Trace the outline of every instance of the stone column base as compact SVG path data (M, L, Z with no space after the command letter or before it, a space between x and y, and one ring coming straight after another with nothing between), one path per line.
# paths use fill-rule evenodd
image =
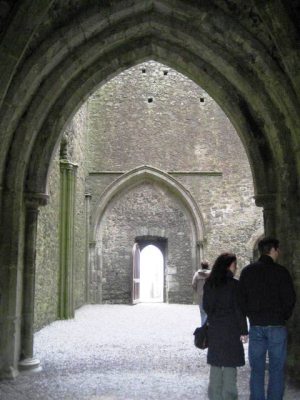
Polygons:
M33 358L28 358L21 360L19 363L19 369L20 373L34 373L42 371L42 367L40 365L40 360Z

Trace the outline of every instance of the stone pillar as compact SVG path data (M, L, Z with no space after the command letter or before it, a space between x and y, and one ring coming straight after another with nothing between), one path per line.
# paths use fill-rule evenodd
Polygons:
M258 207L263 207L264 232L266 236L276 237L276 195L274 194L259 194L255 196L254 195L255 202Z
M85 261L86 281L85 300L88 304L90 301L91 279L90 257L90 247L89 243L90 229L90 212L91 194L85 194L85 204L86 218L85 223L86 221L86 233L85 250L86 254L85 255Z
M89 243L89 251L90 271L90 276L91 294L91 300L93 303L97 303L97 291L96 272L96 242L93 241Z
M59 318L64 319L74 318L75 311L74 294L74 257L75 235L75 214L76 192L76 184L77 170L78 166L66 160L61 160L60 163L61 183L60 214L60 266L59 289Z
M24 262L23 285L23 296L21 334L21 356L19 364L20 371L29 371L36 372L41 370L40 361L34 358L33 350L34 332L34 309L35 287L36 257L36 241L39 206L47 204L47 196L42 194L25 194L25 235Z
M103 282L102 273L101 256L99 251L99 247L96 246L95 251L95 255L96 273L95 273L97 285L96 304L102 304L103 300L103 289L102 291Z

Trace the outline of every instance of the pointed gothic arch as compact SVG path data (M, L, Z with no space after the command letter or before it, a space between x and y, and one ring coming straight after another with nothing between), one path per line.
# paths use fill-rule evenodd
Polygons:
M190 252L188 268L184 275L188 281L200 264L200 260L204 257L205 227L204 219L195 201L190 192L185 189L183 185L169 174L153 167L145 165L136 168L122 175L109 185L99 198L92 210L90 218L90 272L91 276L96 275L92 272L97 271L102 275L103 232L107 215L109 215L111 207L133 189L138 188L145 183L153 183L163 188L166 192L166 196L175 201L184 216L187 223L189 235L189 247L185 249ZM148 228L147 225L137 225L132 238L139 242L143 238L148 240L154 237L166 241L176 236L176 231L171 226L167 227L158 222L157 226ZM91 290L95 303L102 302L102 283L92 282Z
M205 237L205 226L204 219L195 201L189 192L184 187L182 184L170 175L158 169L148 166L141 166L126 173L117 179L105 190L92 210L90 221L90 233L91 231L90 241L94 243L97 239L97 230L102 216L108 204L114 197L118 196L124 191L132 187L137 185L146 180L150 180L161 183L169 189L190 214L194 233L195 242L203 244Z
M112 8L111 12L114 16L114 23L111 27L108 21L103 21L102 9L91 9L81 17L80 30L76 21L53 33L51 37L44 42L37 52L24 63L22 73L16 74L10 91L20 90L14 100L18 99L18 107L10 107L5 110L7 121L10 121L4 144L9 150L9 141L16 126L16 122L26 110L27 114L27 124L20 127L18 136L26 134L29 146L20 160L20 168L12 172L12 177L27 174L26 183L26 191L30 193L45 193L48 167L60 134L65 126L85 99L105 81L129 66L150 58L168 64L197 82L218 102L229 117L240 135L248 155L253 174L256 194L273 193L274 187L278 178L275 173L274 160L283 161L284 155L280 151L286 148L287 141L284 132L289 128L282 126L281 112L285 114L290 124L297 121L299 109L295 108L296 102L289 104L289 82L262 47L242 26L235 23L216 7L211 15L211 7L206 4L197 9L178 0L175 11L171 5L161 0L157 0L152 3L141 1L133 13L128 12L124 20L124 11L128 6L125 1L122 7ZM262 85L256 85L256 77L265 67L273 79L280 82L282 89L279 96L270 79ZM196 21L206 20L201 26L201 32L188 25L182 26L181 19L191 17ZM239 58L241 67L233 73L231 63L232 53ZM253 52L257 63L253 65L243 61L247 52ZM43 150L31 155L32 145L40 150L43 142ZM28 171L24 170L24 158L30 163ZM75 60L70 64L67 59L70 53ZM174 28L178 31L177 39L171 34ZM11 147L12 156L19 152ZM298 148L297 139L293 137L294 144ZM239 47L240 39L245 47ZM33 68L38 60L38 69ZM26 129L34 124L35 129ZM20 92L27 86L26 92ZM283 168L289 168L285 162ZM218 34L221 27L223 34ZM114 35L110 36L113 27ZM226 101L230 96L230 104ZM278 140L282 145L278 146Z

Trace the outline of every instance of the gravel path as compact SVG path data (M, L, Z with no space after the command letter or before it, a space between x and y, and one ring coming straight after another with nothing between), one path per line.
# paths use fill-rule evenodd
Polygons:
M3 380L0 384L0 399L11 400L59 399L68 400L115 400L119 399L134 400L160 400L207 399L206 393L208 384L209 368L206 363L206 351L197 350L193 345L192 333L200 319L198 306L143 303L135 306L117 305L89 305L77 310L75 320L55 322L43 329L35 335L35 356L41 360L43 371L35 374L24 374L14 381ZM238 370L239 399L249 399L248 381L249 369L248 365ZM295 400L300 398L300 392L288 386L284 400Z

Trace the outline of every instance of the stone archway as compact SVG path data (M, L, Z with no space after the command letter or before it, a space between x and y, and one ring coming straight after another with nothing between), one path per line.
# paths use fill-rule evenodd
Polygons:
M131 2L121 1L109 9L106 5L94 4L89 8L79 7L65 19L66 11L62 6L47 14L54 2L49 0L38 7L22 0L9 15L10 19L2 34L1 63L1 126L4 133L1 149L0 169L1 211L1 249L2 253L1 280L6 283L2 290L1 319L1 371L4 376L16 375L21 344L32 328L32 309L26 306L32 303L32 286L30 278L34 272L35 230L38 208L47 201L47 177L51 160L65 126L85 99L98 87L117 73L142 60L152 58L161 61L183 72L209 92L227 113L244 143L253 173L257 204L264 207L266 233L277 234L284 244L282 254L295 270L299 249L299 224L294 224L298 217L299 185L300 170L298 121L299 111L299 67L299 56L297 52L297 30L283 2L277 2L277 11L272 15L272 1L260 2L254 1L263 33L252 29L253 19L249 10L249 24L235 14L225 11L215 2L201 6L181 1L152 0ZM295 338L295 355L290 364L299 358L298 342ZM298 335L299 322L295 316L294 338ZM29 321L21 335L21 319ZM24 35L22 16L28 16ZM22 299L21 285L24 292L29 293L29 299ZM283 29L276 35L279 20ZM293 26L292 32L286 27Z
M196 242L203 242L205 237L205 226L203 217L195 201L188 191L174 178L165 172L149 166L141 166L123 175L117 179L106 189L97 203L91 213L91 233L90 240L94 242L97 238L97 228L102 215L110 200L122 191L147 179L163 183L166 186L179 198L190 214L193 225L194 234Z
M91 214L90 243L91 276L102 276L99 284L92 283L93 298L94 302L102 302L103 293L102 282L109 287L106 283L109 279L114 286L114 274L120 274L110 269L102 259L101 254L111 252L115 254L115 262L118 266L118 245L109 250L103 244L104 231L103 227L113 205L126 194L148 182L161 187L163 191L163 197L170 198L181 211L182 224L186 223L188 231L187 235L190 237L188 246L186 249L180 236L176 239L179 226L173 225L174 221L166 225L162 221L162 216L155 205L154 210L160 217L155 225L147 226L147 210L141 211L144 213L143 222L130 223L130 217L129 240L122 242L121 259L126 259L125 247L130 250L130 239L139 243L142 237L144 244L155 237L169 240L169 260L170 264L167 269L166 278L169 286L177 286L170 281L176 281L177 269L183 277L181 286L185 288L182 294L176 294L177 287L173 290L174 294L164 296L172 302L188 302L187 298L191 295L190 286L190 280L204 255L205 226L203 217L195 201L188 191L178 181L168 174L152 167L142 166L123 175L112 183L104 192L96 204ZM128 276L131 262L129 261L129 269L122 267L123 280L129 280ZM189 251L188 260L184 258L180 261L177 257ZM113 225L117 229L115 225L120 221L121 215L118 215ZM171 243L176 243L177 256L173 255L174 247ZM109 270L109 275L103 279L103 271ZM116 302L126 301L126 294ZM123 237L127 226L122 225ZM105 243L109 242L107 236ZM180 246L184 247L179 251ZM117 289L121 293L122 289Z

